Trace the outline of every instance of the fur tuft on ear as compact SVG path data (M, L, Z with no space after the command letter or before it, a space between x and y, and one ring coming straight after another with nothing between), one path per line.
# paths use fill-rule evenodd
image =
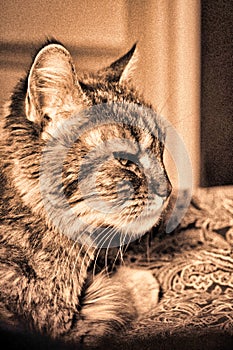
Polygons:
M78 83L74 65L71 57L68 51L60 44L48 44L39 51L30 70L28 78L28 87L26 99L26 114L28 119L34 122L43 124L45 118L48 120L52 120L56 119L59 110L59 114L70 113L82 103L83 99L83 94L80 86Z
M123 83L122 82L131 80L132 74L134 70L136 67L136 63L138 59L138 49L136 48L136 44L134 44L132 48L123 56L114 62L108 67L104 69L99 70L98 73L98 77L103 80L113 82L118 82Z

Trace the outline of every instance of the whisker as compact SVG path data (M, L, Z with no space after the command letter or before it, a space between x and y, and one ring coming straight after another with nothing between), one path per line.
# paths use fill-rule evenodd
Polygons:
M120 255L121 263L124 264L124 253L125 251L122 247L124 246L126 238L128 235L128 229L130 228L127 228L125 233L121 232L120 241L120 245L117 253L113 263L112 269L114 269L114 268L116 264L117 259L120 253ZM133 210L133 208L131 208L130 212L124 221L126 223L128 219L131 215ZM127 241L127 248L130 243L131 239ZM132 234L131 235L132 237Z
M95 257L93 269L93 277L95 274L97 262L97 260L101 251L102 250L105 243L107 239L108 233L107 231L106 233L105 232L101 238L101 239L98 243L102 242L101 246L99 248L97 253ZM103 231L105 231L109 228L107 228Z
M76 266L78 260L80 256L80 254L83 248L88 246L88 247L85 252L84 257L82 259L82 263L80 267L80 270L79 270L81 273L83 266L84 262L86 258L86 257L90 251L92 249L93 249L93 253L94 253L96 249L95 249L94 245L95 241L95 239L93 240L91 244L85 245L84 243L87 242L92 235L94 233L89 233L91 234L87 237L85 242L83 243L80 249L76 259L74 265L72 272L72 274L74 273ZM85 230L82 234L83 234L87 231ZM90 227L89 225L88 228Z
M109 235L112 235L112 237L109 241L107 247L108 250L109 248L109 247L114 237L115 236L111 234L114 233L115 230L117 232L115 228L110 228L112 229L103 236L101 240L103 240L103 242L102 246L101 246L97 256L96 255L95 262L96 265L97 259L99 254L101 249L102 249L104 244L105 244L107 240ZM106 252L105 254L105 266L106 272L108 267L107 263L106 258ZM95 269L95 264L94 267Z
M112 231L113 235L111 239L108 244L105 254L105 267L107 267L107 259L110 246L112 241L114 237L114 233L117 233L118 230L116 228Z
M82 262L79 269L79 274L81 275L85 260L86 260L86 256L87 258L89 251L90 253L91 247L95 252L95 249L93 245L89 245L85 252L84 256L82 258ZM80 256L80 252L84 246L86 247L86 245L83 244L78 254L73 267L71 275L72 274L74 274L76 269L76 266Z
M66 260L64 263L64 268L66 268L69 262L70 257L73 250L76 244L80 244L79 240L81 236L82 237L87 231L88 233L89 228L93 226L89 225L79 236L79 238L74 240L74 242L69 250ZM84 248L85 245L82 244L80 247L78 254L78 258L79 257L81 253ZM65 252L64 253L65 255Z

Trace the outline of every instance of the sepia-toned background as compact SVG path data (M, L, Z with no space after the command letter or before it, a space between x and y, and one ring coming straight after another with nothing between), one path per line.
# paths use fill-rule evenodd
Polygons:
M153 105L157 111L171 122L184 140L192 162L194 186L202 185L207 186L232 183L232 124L231 103L227 102L231 95L229 79L229 46L229 8L222 1L192 0L151 0L145 1L135 0L81 0L77 1L73 0L1 1L0 56L0 100L1 106L8 97L19 77L23 76L30 65L32 56L35 52L35 48L48 38L53 37L64 43L73 55L78 72L93 71L110 63L128 50L137 41L140 55L133 81L138 90L143 93L145 99ZM165 155L168 171L173 183L177 183L177 174L171 157ZM219 57L220 51L225 52L225 57ZM210 20L214 13L217 21ZM179 153L179 149L174 147L174 152ZM222 23L218 27L216 21ZM228 49L222 50L221 45ZM214 34L211 28L215 28Z

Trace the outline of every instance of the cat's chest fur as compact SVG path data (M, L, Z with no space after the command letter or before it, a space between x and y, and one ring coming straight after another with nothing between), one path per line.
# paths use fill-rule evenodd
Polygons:
M133 270L127 267L120 267L116 273L108 276L104 271L96 275L92 274L90 262L96 259L100 249L107 251L113 246L120 248L144 234L159 221L161 213L165 206L171 187L163 163L163 151L164 133L158 117L152 110L144 106L142 101L127 83L132 70L132 56L135 48L110 66L94 75L84 76L81 81L77 77L72 59L68 51L61 44L51 43L43 47L36 56L27 78L19 84L12 96L11 102L1 124L1 193L1 217L0 310L3 328L36 330L44 334L70 342L92 342L95 338L111 333L113 329L125 326L132 320L154 307L158 301L158 284L149 271Z

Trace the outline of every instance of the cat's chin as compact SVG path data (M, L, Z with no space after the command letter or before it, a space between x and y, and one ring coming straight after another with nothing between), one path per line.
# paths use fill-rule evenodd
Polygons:
M117 247L128 244L134 241L142 236L152 228L158 224L160 220L161 215L161 211L155 213L151 212L150 215L146 215L142 216L136 220L122 227L118 227L113 225L102 225L94 229L89 231L85 229L85 234L75 234L70 231L69 230L68 234L66 230L66 235L83 245L83 244L90 247L95 248L104 248Z
M141 217L139 220L136 220L130 224L126 225L122 228L107 226L109 227L100 227L96 230L90 235L93 240L91 245L100 248L112 247L116 247L124 245L134 241L142 236L152 228L158 224L160 220L161 215L158 214L154 215Z
M123 215L114 213L114 215L109 214L103 218L103 214L97 211L93 212L87 210L85 214L80 217L73 215L75 213L71 211L71 216L61 216L58 220L60 231L64 234L83 245L100 248L113 247L124 245L139 238L154 227L158 225L162 215L169 201L169 196L166 200L158 196L149 206L144 208L144 210L132 217L126 222ZM80 213L81 204L83 207L83 202L78 204L78 208Z
M156 226L159 222L161 217L161 211L158 215L158 213L149 215L143 216L139 219L134 221L133 222L128 224L123 230L122 228L122 232L127 235L130 235L130 237L135 238L135 239L149 231L152 227Z
M112 225L102 225L91 233L90 234L91 245L99 248L114 247L124 245L134 241L142 236L147 232L151 230L154 226L158 225L160 221L162 212L163 212L167 204L167 199L160 208L156 210L151 210L151 211L141 215L137 218L129 223L125 225L120 227Z
M123 228L121 229L122 233L126 235L131 237L132 239L136 239L143 235L154 227L158 225L161 219L161 216L167 205L169 201L169 196L165 201L164 200L159 208L158 208L145 213L144 215L141 215L136 219Z

